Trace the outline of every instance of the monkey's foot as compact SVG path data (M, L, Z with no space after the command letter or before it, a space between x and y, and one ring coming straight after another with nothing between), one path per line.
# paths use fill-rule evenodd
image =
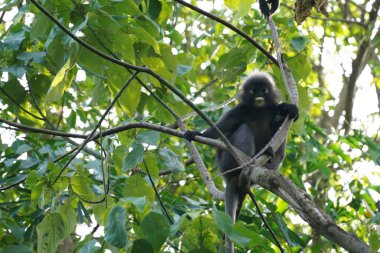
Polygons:
M190 142L193 141L195 136L200 135L201 135L201 133L197 131L186 131L184 134L184 138Z
M268 147L264 152L263 154L265 154L271 157L272 159L274 156L274 152L272 147Z

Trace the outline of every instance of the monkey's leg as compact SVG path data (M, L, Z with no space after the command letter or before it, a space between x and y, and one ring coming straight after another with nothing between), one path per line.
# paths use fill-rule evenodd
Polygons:
M232 219L232 220L234 224L239 214L243 201L244 197L242 200L241 194L238 190L238 183L239 177L237 176L232 178L231 178L226 182L225 197L225 211ZM227 253L234 253L234 244L227 235L226 238Z
M231 216L233 223L235 222L236 218L236 213L238 201L237 182L238 177L229 180L226 185L225 194L225 201L224 199L225 205L225 212L229 215ZM227 253L234 253L234 247L233 243L227 235L226 238Z

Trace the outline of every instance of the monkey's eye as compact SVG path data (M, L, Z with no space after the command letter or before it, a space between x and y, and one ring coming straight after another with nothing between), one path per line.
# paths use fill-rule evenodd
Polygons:
M268 93L268 89L265 88L260 91L265 94Z
M257 93L258 90L256 89L253 89L249 90L249 94L250 93L252 94Z

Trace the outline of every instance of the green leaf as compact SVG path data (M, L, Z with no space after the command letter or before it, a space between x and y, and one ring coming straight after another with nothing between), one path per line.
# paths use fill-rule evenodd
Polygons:
M161 157L162 163L163 163L162 166L175 172L177 172L184 171L185 169L183 164L180 159L178 155L169 149L164 148L160 148L158 151Z
M146 43L152 47L154 49L155 53L159 55L160 54L160 50L159 45L155 38L150 35L144 28L140 27L131 27L131 32L137 36L141 41Z
M233 230L233 225L231 217L224 212L220 211L214 206L212 210L212 213L216 223L223 232L228 235L231 235Z
M131 251L133 253L143 253L141 252L148 253L153 253L154 251L152 246L147 240L143 239L138 239L134 241L133 240L133 245Z
M149 186L147 182L144 178L143 176L138 175L134 175L126 179L125 183L124 194L125 197L146 197L147 200L151 203L155 200L155 195L154 191L151 186Z
M58 247L59 243L64 239L65 233L65 228L63 220L60 214L56 213L48 213L44 218L41 223L37 225L38 249L38 253L46 253L55 252Z
M160 136L160 132L154 131L146 131L142 133L137 135L136 138L135 142L141 144L156 145L158 141Z
M141 223L141 228L143 232L143 237L148 241L149 241L155 251L158 252L166 240L169 235L170 229L170 227L168 223L166 218L161 214L154 212L152 212L145 216Z
M76 73L76 68L72 68L74 63L76 61L70 58L69 58L64 65L58 72L54 78L48 91L46 99L46 103L49 104L60 100L63 94L70 86L75 77Z
M130 196L130 197L121 198L120 200L124 201L128 203L132 203L137 209L140 212L142 212L146 204L146 196L138 197L134 197Z
M245 15L250 11L252 2L251 0L224 0L225 5L231 9L235 11L238 11L238 17L241 17Z
M71 182L71 186L75 193L79 195L83 198L89 201L91 201L95 199L95 197L94 193L91 189L88 178L81 176L73 176L70 178Z
M308 41L308 39L307 38L302 36L303 37L297 37L292 39L291 42L292 46L294 47L297 52L299 52L303 50L305 48Z
M25 52L17 56L17 60L18 59L25 62L26 63L34 62L35 63L39 63L41 64L45 62L46 52Z
M4 247L0 248L0 252L3 253L31 253L33 252L32 248L28 247L25 245L10 245L8 246L4 245Z
M95 248L96 241L97 240L93 239L89 241L84 245L84 246L79 249L79 253L91 253L96 252L96 246Z
M239 244L240 245L244 246L248 246L248 245L253 248L258 246L262 246L267 245L270 243L266 238L259 234L246 227L242 222L238 221L234 226L234 231L231 236L232 240Z
M113 245L120 248L125 246L127 241L126 224L126 215L127 215L126 211L123 207L119 206L117 206L112 208L108 216L107 222L105 228L105 240L112 245Z
M144 147L136 144L137 145L133 145L133 149L125 158L122 170L125 172L133 168L141 163L142 163L144 155Z
M160 1L158 0L150 0L148 6L148 13L149 17L155 20L159 15L161 11L162 7L162 5Z
M60 214L61 215L65 230L65 237L69 236L74 230L76 226L77 222L76 218L76 214L75 210L71 205L69 201L68 200L65 204L58 207L56 212Z
M369 241L371 252L378 252L378 251L380 248L380 227L378 226L373 226L370 228Z
M4 46L14 50L17 50L20 46L24 39L26 38L25 33L26 31L24 26L20 23L18 25L14 26L11 28L11 32L8 33L6 37L2 39L2 43Z
M137 82L133 81L129 84L129 85L124 91L118 101L118 105L120 105L122 109L126 112L129 117L133 117L136 111L141 95L141 87ZM119 81L116 85L114 82L109 82L109 86L108 86L114 96L118 93L124 83L120 82ZM114 74L118 74L120 73L116 73Z

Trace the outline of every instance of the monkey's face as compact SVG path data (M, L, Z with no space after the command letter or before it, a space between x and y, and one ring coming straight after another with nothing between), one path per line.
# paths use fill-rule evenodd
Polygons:
M251 95L251 99L254 105L258 107L262 107L268 104L268 102L270 98L268 95L269 95L270 91L267 87L263 87L253 86L255 87L251 87L248 91Z

